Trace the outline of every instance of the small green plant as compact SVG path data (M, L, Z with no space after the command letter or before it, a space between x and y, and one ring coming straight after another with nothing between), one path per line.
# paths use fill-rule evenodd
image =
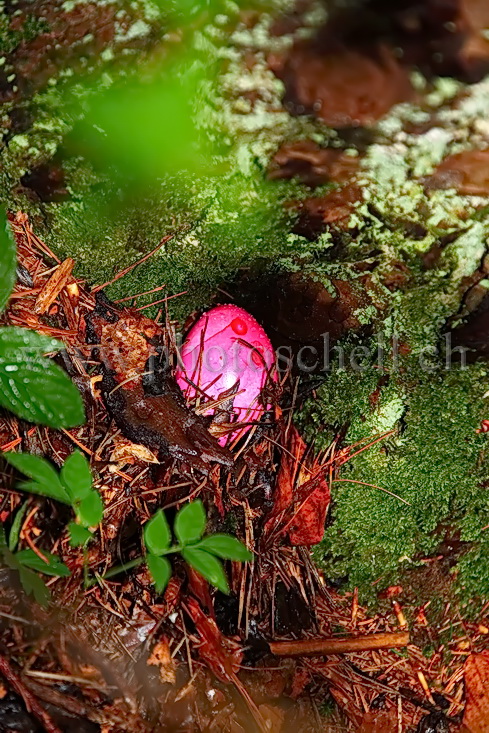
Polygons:
M61 502L72 507L76 517L76 522L71 522L68 526L70 537L70 545L75 546L83 545L93 536L89 528L97 525L101 522L103 514L103 505L100 495L92 486L92 476L88 462L81 452L75 451L67 458L59 473L50 462L43 458L29 454L10 452L2 454L6 461L19 471L27 476L30 480L19 483L18 488L30 493L48 497Z
M135 559L125 564L111 569L104 575L106 579L142 564L146 563L156 590L161 594L170 580L172 570L167 555L180 553L187 563L214 586L224 593L229 593L229 588L225 572L220 559L238 561L251 561L254 557L241 542L228 534L217 534L205 536L206 516L202 502L198 500L184 506L176 515L173 530L177 543L172 545L172 533L164 513L161 509L146 523L144 530L144 541L147 551L146 555Z
M83 403L80 394L65 372L52 361L43 355L64 349L62 342L27 329L15 327L2 327L0 331L0 406L10 411L22 419L56 428L67 428L82 424L85 420ZM5 309L13 288L16 276L16 249L4 211L0 213L0 314Z
M69 569L56 555L43 551L38 556L32 549L26 549L16 552L22 521L27 508L27 502L17 511L7 540L4 528L0 525L0 556L3 564L12 570L18 572L20 581L26 593L31 594L40 605L46 606L50 598L49 590L43 581L35 572L39 572L49 576L66 577L70 575Z

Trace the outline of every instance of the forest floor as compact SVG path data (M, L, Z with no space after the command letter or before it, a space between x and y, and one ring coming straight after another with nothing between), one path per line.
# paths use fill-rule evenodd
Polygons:
M61 339L67 348L56 357L83 395L87 418L83 427L61 431L32 425L5 412L0 413L0 450L42 455L59 470L75 449L85 455L104 506L104 519L85 548L71 546L66 505L19 489L20 473L1 463L0 517L5 533L0 574L0 731L227 731L399 733L481 733L489 730L489 468L487 455L489 168L489 17L483 0L404 2L400 8L375 0L348 9L311 1L250 3L246 10L227 1L191 14L147 3L55 1L2 9L0 190L16 239L19 267L17 284L1 322ZM264 325L276 349L288 348L294 356L322 352L324 333L350 360L356 349L368 349L364 367L323 370L309 363L281 371L279 385L267 384L266 418L227 450L220 448L198 403L183 404L167 362L158 367L158 392L147 391L148 359L164 350L174 357L178 333L192 325L205 307L231 301L246 308ZM255 554L252 563L225 562L230 594L213 589L178 555L165 593L158 593L146 564L137 562L144 548L142 529L160 508L172 523L181 506L202 499L209 532L233 533ZM70 576L25 582L14 554L29 551L43 564L51 552L67 566ZM465 368L446 366L445 343L468 352ZM377 358L378 343L388 344L385 362Z

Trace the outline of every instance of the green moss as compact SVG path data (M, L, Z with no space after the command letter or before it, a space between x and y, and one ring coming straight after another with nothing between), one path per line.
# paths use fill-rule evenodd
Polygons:
M489 588L489 561L483 557L488 544L483 529L489 518L489 496L482 482L488 480L487 437L475 433L479 422L487 411L482 395L487 379L487 368L478 365L462 370L421 375L405 389L406 375L399 379L392 379L381 391L378 403L373 407L369 399L376 384L375 374L333 374L319 391L318 399L307 406L302 419L310 438L319 434L318 442L328 443L330 437L322 432L322 427L331 423L332 418L349 423L347 442L353 442L393 428L395 436L370 448L358 456L341 471L342 482L333 485L333 521L316 553L330 578L341 578L347 575L349 587L360 586L364 597L373 598L372 582L381 579L381 588L398 579L400 570L414 567L420 556L434 551L444 538L442 526L450 526L450 531L476 543L469 556L465 557L459 567L459 585L470 593L486 593ZM344 389L348 389L349 412L343 413ZM380 489L345 481L349 479L375 485ZM392 492L408 502L409 506L382 490ZM470 559L476 557L478 561L476 571Z

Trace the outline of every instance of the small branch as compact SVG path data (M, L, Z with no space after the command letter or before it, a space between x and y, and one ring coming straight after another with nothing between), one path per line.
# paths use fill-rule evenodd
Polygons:
M9 662L4 656L0 655L0 673L10 685L17 694L23 698L27 711L32 713L42 725L47 733L63 733L55 724L52 719L39 703L36 698L26 687L17 673L12 668Z
M405 647L409 644L409 632L387 632L362 636L332 639L308 639L296 641L289 641L269 642L270 652L277 656L302 656L339 654Z

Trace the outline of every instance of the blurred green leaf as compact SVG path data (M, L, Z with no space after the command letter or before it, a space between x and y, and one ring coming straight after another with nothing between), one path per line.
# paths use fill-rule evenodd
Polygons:
M26 549L15 554L15 559L22 565L38 572L53 576L62 577L69 577L71 573L68 567L56 556L43 550L42 554L47 558L48 563L44 562L32 549Z
M25 567L19 566L18 571L21 584L25 593L33 596L38 604L44 607L48 606L51 596L49 588L45 584L43 580L35 573Z
M7 452L2 455L8 463L34 481L21 483L20 488L31 493L38 494L49 497L70 505L71 501L60 481L58 474L54 467L45 459L31 454L23 453Z
M211 136L196 123L196 112L205 87L214 84L217 71L210 60L206 63L187 47L183 52L175 53L162 64L142 67L136 79L125 79L105 89L100 81L91 89L87 89L88 112L68 139L68 151L75 155L80 151L95 169L117 180L117 198L120 202L120 191L134 191L144 189L159 180L166 174L180 173L184 170L195 176L208 175L216 167L215 154L223 145L224 136L217 134Z
M4 526L0 523L0 553L8 549Z
M9 299L16 280L16 248L8 221L6 215L5 210L1 208L0 213L0 312L3 311Z
M182 555L186 561L191 566L207 580L225 594L229 594L229 588L225 572L221 562L212 555L200 549L192 547L187 547L182 550Z
M32 571L21 565L16 556L8 549L4 529L0 524L0 560L5 566L19 574L19 579L23 588L25 593L33 595L37 603L45 607L48 605L50 598L50 592L42 580Z
M169 548L171 540L171 532L165 516L162 510L159 510L145 526L144 531L144 538L147 549L154 555L161 555Z
M70 540L70 546L75 547L81 546L85 545L87 541L91 539L93 536L90 530L76 523L73 522L68 525L68 529Z
M20 354L26 358L32 358L39 357L47 353L60 351L64 348L64 344L60 341L36 332L26 328L4 326L0 330L0 354L4 355L10 353L15 355Z
M253 560L253 554L238 540L230 535L222 534L215 534L205 538L199 543L198 548L201 549L225 559L244 562Z
M20 530L22 525L22 522L28 507L28 502L26 501L16 513L10 530L8 543L8 547L11 552L15 552L15 550L19 541Z
M88 496L92 490L92 476L89 463L85 457L80 451L76 450L67 458L60 472L60 478L73 502L80 501Z
M93 490L75 507L81 524L86 527L90 527L98 525L102 521L104 506L101 498L97 491Z
M147 566L156 590L158 593L162 593L169 581L171 576L171 565L166 557L161 557L149 553L146 557Z
M185 545L200 539L204 532L206 524L206 515L202 501L198 500L185 505L177 514L174 524L174 532L180 544Z

